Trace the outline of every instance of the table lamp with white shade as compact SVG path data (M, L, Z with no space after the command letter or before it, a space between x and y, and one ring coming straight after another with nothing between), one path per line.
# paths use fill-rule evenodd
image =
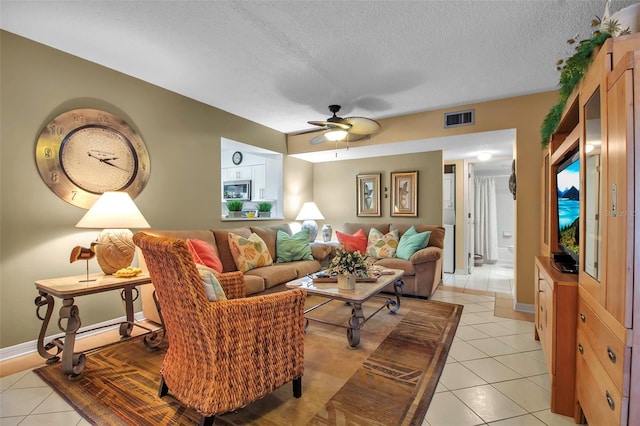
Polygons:
M305 202L295 220L302 220L304 221L300 229L309 229L309 241L311 242L315 240L318 232L318 226L315 220L323 220L324 217L315 203L316 202Z
M75 226L81 228L104 228L98 237L98 243L95 247L97 261L105 274L110 275L121 269L131 265L135 252L135 246L132 240L133 232L128 228L149 228L150 226L127 192L105 192L101 196Z

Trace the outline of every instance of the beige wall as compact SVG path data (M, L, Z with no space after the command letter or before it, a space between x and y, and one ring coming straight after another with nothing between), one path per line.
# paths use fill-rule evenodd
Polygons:
M419 223L441 225L443 220L442 202L443 180L443 163L441 150L407 155L399 155L366 159L340 161L314 164L314 200L325 217L325 221L317 221L320 226L325 223L330 223L334 230L340 230L345 222L393 223ZM418 218L390 217L391 190L390 185L390 172L400 172L403 171L418 171ZM358 217L356 213L357 192L356 175L381 172L381 217ZM384 197L384 187L388 187L388 198Z
M383 130L368 141L357 142L363 146L416 140L498 130L516 129L516 172L518 183L515 211L516 216L515 293L517 303L533 305L534 301L533 270L534 258L540 251L540 173L541 161L540 124L552 105L558 100L555 91L454 107L380 120ZM447 112L468 109L475 109L475 125L447 129L443 129L443 114ZM308 135L288 136L287 142L289 154L316 151L322 149L322 145L311 146L308 142Z
M76 245L87 245L97 233L73 227L86 211L61 201L42 181L35 166L34 149L39 132L50 119L67 110L83 107L103 109L123 117L137 130L146 142L151 158L151 177L146 188L135 200L153 228L178 229L233 226L237 223L222 224L220 220L220 138L224 137L283 153L302 152L310 147L306 139L286 138L283 134L152 85L0 30L1 55L0 62L0 175L0 348L35 340L41 323L35 316L35 279L83 274L84 264L68 262L70 250ZM539 209L530 208L538 203L540 158L539 123L556 99L554 92L472 105L476 110L476 126L446 131L442 129L442 110L382 120L383 131L368 143L381 143L516 127L518 140L518 157L528 161L518 161L517 244L517 262L518 302L533 303L532 264L539 245ZM383 186L388 186L389 171L420 170L420 222L442 223L442 156L431 153L379 160L360 160L315 165L285 156L284 186L285 220L293 221L301 203L315 198L336 230L344 222L359 219L355 215L355 174L383 171ZM88 296L78 299L84 326L122 316L123 311L117 292ZM388 199L383 199L383 219L389 219ZM91 271L98 272L97 263L90 261ZM348 207L345 214L341 208L336 199ZM50 326L49 335L58 331Z
M151 157L151 175L148 185L135 201L152 227L169 229L220 227L220 138L224 137L283 153L287 152L285 136L281 133L144 82L5 32L1 32L1 84L1 219L0 348L36 339L41 323L35 316L34 299L37 295L33 282L38 279L83 274L85 265L80 262L69 264L70 250L76 245L87 245L97 236L97 231L81 230L73 227L86 211L60 200L41 180L34 161L35 143L40 131L49 120L67 110L83 107L103 109L121 116L135 128L145 141ZM83 326L104 321L124 315L118 292L77 298ZM312 177L312 167L302 161L295 170L307 170L307 175ZM91 272L99 272L96 261L90 261ZM50 326L49 334L58 332L57 327ZM302 196L310 195L303 189Z

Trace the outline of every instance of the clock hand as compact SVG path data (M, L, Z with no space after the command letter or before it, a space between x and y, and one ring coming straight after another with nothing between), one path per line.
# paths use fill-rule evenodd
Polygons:
M87 154L88 154L88 156L96 159L100 161L100 162L104 162L106 160L117 160L118 158L119 157L103 158L102 158L98 156L92 154L90 150Z
M114 160L112 159L100 159L99 161L110 166L117 168L126 172L128 172L129 171L121 167L110 162L110 160ZM113 158L116 159L118 158Z

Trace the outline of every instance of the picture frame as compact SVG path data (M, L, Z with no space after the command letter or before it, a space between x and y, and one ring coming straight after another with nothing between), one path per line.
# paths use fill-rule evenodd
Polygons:
M418 171L410 171L406 172L391 172L391 217L418 217L418 212L417 198L418 190Z
M381 217L381 193L380 189L381 173L372 173L370 174L361 174L357 175L357 217Z

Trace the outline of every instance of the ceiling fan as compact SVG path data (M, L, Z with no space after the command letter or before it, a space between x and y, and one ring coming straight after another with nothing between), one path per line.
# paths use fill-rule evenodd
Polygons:
M329 141L335 141L346 140L347 142L352 142L370 138L370 135L377 133L381 130L381 125L376 121L372 119L361 117L347 117L343 118L336 115L342 107L339 105L331 105L328 107L333 116L324 121L308 121L309 124L321 127L321 129L307 131L298 134L313 133L323 131L321 135L315 137L310 140L310 144L314 145Z

